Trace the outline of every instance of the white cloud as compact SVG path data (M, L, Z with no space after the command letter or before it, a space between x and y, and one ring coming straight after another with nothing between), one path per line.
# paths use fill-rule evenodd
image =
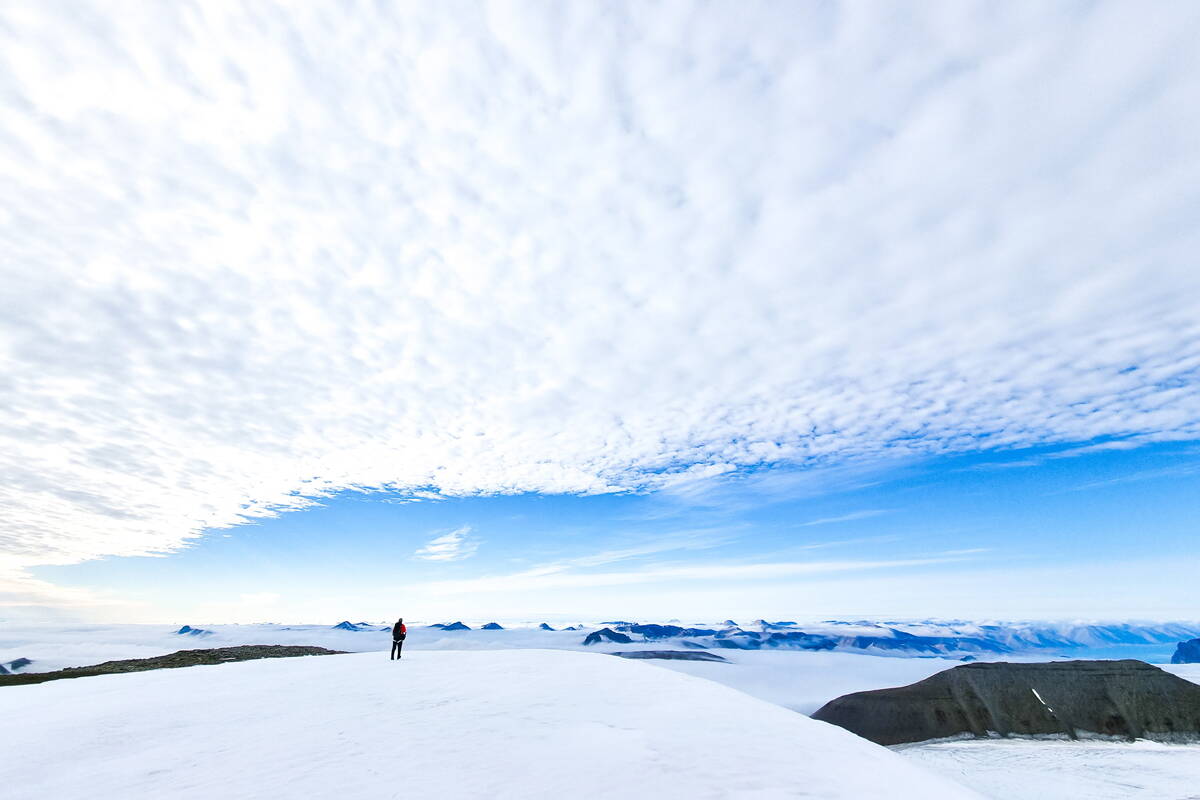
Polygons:
M1193 223L1200 177L1200 56L1194 46L1200 7L1193 3L1067 5L921 2L889 15L867 4L647 4L330 6L155 3L132 8L77 2L0 9L3 204L0 209L0 568L172 551L200 531L300 507L335 490L384 488L446 496L502 492L591 492L648 487L765 464L835 464L875 458L1123 437L1200 435L1199 229Z
M414 557L424 560L435 561L455 561L464 559L474 555L478 548L480 543L470 536L472 530L470 526L464 526L445 534L434 538L414 553Z
M44 620L64 616L71 617L85 609L91 612L125 615L141 610L131 603L112 592L78 587L64 587L33 577L18 562L9 567L0 562L0 607L5 621L12 621L26 617Z
M920 558L728 564L722 563L664 566L617 572L581 572L567 569L562 565L548 565L510 574L466 579L431 581L413 588L422 595L473 594L492 592L527 592L551 589L617 586L652 583L657 584L697 581L757 581L819 576L838 573L928 566L963 561L967 553L981 551L957 551Z
M892 509L871 509L869 510L862 510L832 517L821 518L807 522L802 523L800 527L804 527L846 522L870 518L889 513L891 513Z

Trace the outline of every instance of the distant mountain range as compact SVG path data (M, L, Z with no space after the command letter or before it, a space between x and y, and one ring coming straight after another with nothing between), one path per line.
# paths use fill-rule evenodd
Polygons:
M669 644L691 649L844 651L897 656L929 656L990 660L1009 654L1034 653L1071 656L1087 653L1091 657L1140 657L1135 648L1167 648L1164 660L1177 643L1200 638L1200 622L976 622L957 620L880 621L874 620L825 620L814 622L759 619L741 624L728 619L716 624L681 624L619 620L555 629L546 623L505 628L495 621L473 627L461 621L424 626L437 632L492 636L496 646L571 648L650 643ZM331 628L341 631L366 632L390 631L390 625L380 627L378 623L344 621ZM196 637L209 636L212 632L183 625L176 633ZM1199 658L1190 644L1178 658Z
M744 650L775 649L871 651L904 654L967 657L1055 649L1066 651L1107 646L1168 644L1195 637L1200 631L1200 625L1184 623L1141 624L1137 623L1082 624L1070 623L977 623L954 621L885 622L828 620L816 623L785 621L769 622L761 619L744 626L734 624L716 628L622 622L607 623L607 627L588 636L584 643L624 642L611 634L628 636L631 642L679 640L685 645Z

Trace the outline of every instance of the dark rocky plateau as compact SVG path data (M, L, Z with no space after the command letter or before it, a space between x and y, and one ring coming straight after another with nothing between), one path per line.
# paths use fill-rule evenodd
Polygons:
M1191 742L1200 739L1200 686L1136 660L1078 661L1043 663L973 663L955 667L908 686L848 694L831 701L816 712L813 718L834 724L879 744L889 745L969 734L980 737L996 734L1003 736L1064 735L1073 739L1084 735Z
M654 659L698 661L728 663L726 658L714 653L702 651L653 650L651 651L632 651L612 652L611 655L631 659Z
M250 645L232 647L178 651L167 655L150 658L112 661L90 666L69 668L52 672L11 675L0 675L0 686L42 683L48 681L120 673L227 663L268 658L342 654L344 652L309 646Z

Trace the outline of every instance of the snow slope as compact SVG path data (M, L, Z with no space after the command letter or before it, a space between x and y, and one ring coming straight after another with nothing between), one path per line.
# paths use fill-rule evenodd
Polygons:
M413 652L397 663L375 654L280 659L109 676L0 688L0 718L21 721L8 727L0 777L6 798L259 798L263 797L448 798L678 797L697 798L967 798L979 795L851 734L708 681L606 655L556 651L508 650L491 652Z

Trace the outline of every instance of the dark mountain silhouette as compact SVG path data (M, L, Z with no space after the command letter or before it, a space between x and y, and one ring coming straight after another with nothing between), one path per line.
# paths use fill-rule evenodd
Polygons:
M625 634L616 632L611 629L606 627L591 633L584 639L583 644L588 645L599 644L606 640L610 642L623 643L632 643L632 639Z
M495 622L491 622L481 626L481 630L505 630L502 626Z
M765 637L763 644L769 647L781 647L796 648L804 650L832 650L838 645L838 641L832 637L815 634L809 634L799 631L790 631L785 633L779 632L772 633Z
M673 625L647 624L622 624L613 626L614 630L640 635L645 639L650 640L682 636L713 636L718 632L711 629L686 628Z
M554 631L555 629L547 624L548 623L543 622L537 627L541 630L548 631Z
M211 634L211 631L195 628L188 625L183 625L179 630L174 633L177 635L204 636Z
M1177 646L1177 648L1171 659L1171 664L1181 664L1200 663L1200 638L1196 638L1188 641L1180 642Z
M899 650L922 652L934 654L966 649L995 653L1011 652L1011 647L991 640L974 637L943 637L921 636L894 629L888 629L893 636L852 636L840 637L837 641L838 646L845 648Z

